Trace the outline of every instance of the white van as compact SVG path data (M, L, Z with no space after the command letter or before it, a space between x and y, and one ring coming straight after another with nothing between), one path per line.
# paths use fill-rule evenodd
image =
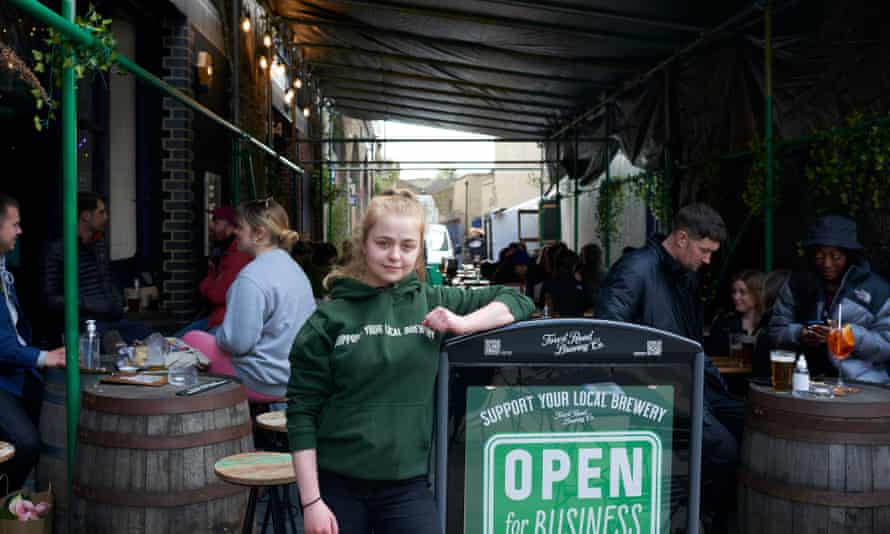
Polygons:
M454 248L447 227L441 224L426 224L425 243L426 263L430 265L440 265L443 258L450 259L454 258Z

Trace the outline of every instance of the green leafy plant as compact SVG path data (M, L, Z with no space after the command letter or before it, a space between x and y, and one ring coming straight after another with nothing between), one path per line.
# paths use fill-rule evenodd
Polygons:
M667 185L663 171L645 171L638 174L619 179L610 180L607 185L604 181L600 186L597 199L596 212L598 228L597 232L602 239L608 234L610 238L617 238L621 230L617 222L628 202L633 196L643 201L654 217L660 221L666 221L670 211L669 198L666 193Z
M331 183L330 176L330 170L327 166L322 169L317 169L312 172L313 205L319 207L329 203L343 194L345 190L344 187Z
M649 210L656 219L662 222L666 222L671 210L667 193L667 185L665 176L663 171L659 170L655 171L645 171L636 175L631 176L626 179L628 183L630 190L636 197L643 201Z
M845 213L855 218L864 216L867 211L880 208L882 202L890 197L890 126L857 112L845 118L845 130L827 130L816 134L823 136L823 141L812 145L809 155L810 159L805 171L805 184L811 196L816 214Z
M94 6L90 5L85 15L76 17L75 24L93 36L94 44L87 47L76 43L63 34L52 28L47 29L47 37L43 39L46 49L32 49L34 64L33 69L35 73L45 73L49 76L51 90L60 88L63 68L72 68L77 81L95 73L108 72L115 63L116 55L115 49L116 43L110 29L113 19L106 18L97 12ZM35 105L38 112L34 118L35 128L39 131L51 120L55 118L54 110L59 106L51 94L33 87L31 93L35 100ZM39 117L42 111L46 112L45 118Z
M629 189L626 180L612 180L602 183L599 188L596 207L597 229L597 233L603 242L607 236L611 239L617 238L621 229L617 222L620 218L627 201Z

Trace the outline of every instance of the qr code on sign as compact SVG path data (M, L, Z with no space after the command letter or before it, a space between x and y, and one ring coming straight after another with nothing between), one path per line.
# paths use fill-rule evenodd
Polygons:
M651 341L647 341L647 356L660 356L662 353L662 340L657 340Z
M501 351L501 339L484 339L484 355L489 356L495 356L500 355Z

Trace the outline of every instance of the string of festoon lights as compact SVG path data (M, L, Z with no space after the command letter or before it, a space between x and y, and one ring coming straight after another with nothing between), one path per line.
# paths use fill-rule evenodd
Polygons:
M262 72L269 71L269 75L280 78L287 78L288 67L279 55L280 45L282 41L278 36L278 32L273 20L263 14L255 25L249 12L242 4L242 13L240 28L243 33L252 35L256 27L256 31L263 29L260 40L266 52L259 54L257 64ZM298 56L296 44L290 48L291 62L296 64L293 69L291 79L285 84L284 101L287 106L294 106L297 92L310 84L308 79L309 73L303 68L302 60L297 60ZM307 119L310 115L310 108L308 104L302 108L302 113Z

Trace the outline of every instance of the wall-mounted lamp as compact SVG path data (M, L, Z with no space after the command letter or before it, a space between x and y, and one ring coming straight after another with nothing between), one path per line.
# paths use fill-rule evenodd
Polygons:
M302 87L302 82L300 78L295 78L293 82L293 87L297 89L303 88Z
M266 70L268 67L268 61L266 57L264 56L260 56L259 61L259 65L261 69Z
M251 28L251 21L249 17L245 16L244 18L243 16L241 23L241 27L242 31L246 33L250 32Z
M197 60L195 65L197 70L197 77L199 85L209 88L212 84L213 70L213 59L212 55L205 51L199 51L198 53Z
M303 115L308 118L310 115L310 110L308 106L307 106L303 108Z

